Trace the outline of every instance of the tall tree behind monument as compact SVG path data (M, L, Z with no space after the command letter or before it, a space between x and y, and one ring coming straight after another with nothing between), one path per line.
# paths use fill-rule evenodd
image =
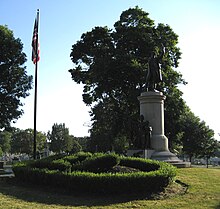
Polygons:
M91 137L95 145L99 143L101 150L109 150L115 139L122 135L129 139L130 146L135 142L137 135L137 125L139 118L139 103L137 98L146 86L146 77L149 69L147 64L154 50L156 54L161 54L164 49L165 54L159 59L162 69L163 81L156 86L161 91L166 95L168 91L171 106L165 106L166 114L170 119L175 113L176 119L167 121L170 125L166 126L172 129L182 112L185 104L181 98L182 93L176 85L185 83L181 74L172 69L178 66L178 62L181 53L177 45L178 41L178 37L168 25L161 24L155 25L153 20L148 17L149 14L137 7L126 10L122 13L119 20L114 25L114 31L105 27L96 27L89 32L83 34L80 41L73 45L71 54L71 58L75 66L73 69L69 70L75 82L84 84L83 100L88 105L92 105L91 114L93 122L91 130ZM175 135L175 133L168 129L167 131Z

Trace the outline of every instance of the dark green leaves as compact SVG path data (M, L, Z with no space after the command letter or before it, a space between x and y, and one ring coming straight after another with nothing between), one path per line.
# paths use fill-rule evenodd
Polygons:
M88 105L93 105L91 112L93 123L91 131L91 136L94 141L94 146L99 145L99 151L112 149L114 142L119 138L126 138L129 143L133 142L137 135L136 124L139 118L139 103L137 98L145 88L146 84L146 76L148 69L148 62L153 50L159 55L164 53L164 57L160 59L164 81L157 88L166 94L171 94L169 103L173 106L167 106L166 110L170 119L175 115L171 113L176 113L175 120L167 121L169 129L167 131L171 133L172 126L175 126L184 107L184 102L181 98L182 92L178 90L177 85L184 83L181 74L172 69L178 66L178 62L181 53L177 45L178 41L178 37L173 31L170 26L162 24L155 25L153 20L148 17L148 13L137 7L122 12L120 18L114 25L114 29L111 30L106 27L96 27L91 31L83 34L80 41L72 46L72 50L70 55L75 67L69 71L72 77L75 82L84 84L83 97L84 102Z
M28 91L32 88L31 83L32 85L32 76L28 76L24 66L24 64L26 61L26 55L22 52L23 48L23 44L21 43L20 39L14 39L13 32L9 30L6 26L0 26L0 128L3 128L9 126L11 121L18 119L22 115L23 111L19 108L23 105L20 101L21 98L24 98L29 95Z

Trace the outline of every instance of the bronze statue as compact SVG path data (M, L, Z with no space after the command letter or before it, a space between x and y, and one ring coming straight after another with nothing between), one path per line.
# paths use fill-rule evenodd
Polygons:
M156 56L156 52L154 50L152 53L149 59L148 64L148 70L146 78L146 90L149 91L155 91L156 89L157 84L162 81L162 75L160 65L160 61L162 58L164 54L164 46L162 52L160 55L161 56Z
M149 149L151 146L150 142L152 133L152 128L149 123L149 121L144 121L144 116L142 115L140 116L141 130L141 148L144 149Z

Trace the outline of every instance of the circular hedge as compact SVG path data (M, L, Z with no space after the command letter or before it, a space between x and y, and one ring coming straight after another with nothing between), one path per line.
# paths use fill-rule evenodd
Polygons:
M35 161L23 162L15 164L13 170L15 174L15 178L20 181L43 185L51 186L64 189L76 193L112 193L116 194L125 193L152 193L161 191L172 181L176 174L176 168L170 164L162 162L146 159L130 157L124 157L114 154L95 153L95 154L81 152L74 155L68 156L54 156Z

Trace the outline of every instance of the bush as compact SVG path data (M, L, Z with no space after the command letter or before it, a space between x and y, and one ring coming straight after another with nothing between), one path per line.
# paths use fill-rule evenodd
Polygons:
M97 154L90 158L89 158L82 162L81 167L80 165L80 170L85 171L97 173L104 172L106 172L114 166L118 164L119 163L119 159L118 155L114 154Z
M151 193L160 191L168 185L171 179L164 173L160 171L152 172L146 172L128 173L124 174L120 173L115 174L107 173L101 173L97 174L89 172L80 172L64 173L56 171L51 171L44 169L39 169L33 168L29 169L25 167L20 167L14 170L16 177L21 180L27 182L31 182L36 184L47 185L60 188L64 188L74 193L106 193L110 194L112 193L116 194L125 193Z
M67 161L66 161L63 159L60 159L52 161L51 165L50 163L50 168L48 169L52 170L56 170L68 172L71 171L71 164Z
M120 162L120 164L119 165L133 168L138 169L141 171L149 172L151 171L155 171L159 169L160 167L160 163L159 161L155 161L148 159L139 158L129 157L121 157Z
M40 160L34 161L30 163L30 167L35 168L43 169L56 170L68 172L71 170L71 164L67 161L66 161L63 159L59 159L51 161L51 159L43 159L45 160Z
M128 157L120 157L114 154L97 154L91 155L91 152L88 157L81 161L77 161L74 165L80 167L81 171L67 172L71 165L69 160L75 157L65 157L61 159L52 161L47 168L41 168L33 167L34 163L19 163L14 166L13 169L16 178L24 182L31 182L35 184L48 185L55 187L68 189L70 191L74 193L112 193L116 194L125 193L148 193L157 192L163 189L172 181L176 174L176 168L168 163L150 160ZM116 173L104 172L107 171L117 164L142 170L137 172L129 173ZM39 166L39 161L38 164L34 164ZM41 160L45 162L46 160ZM79 156L85 155L83 154Z
M79 164L80 163L88 158L90 158L92 155L92 153L86 152L78 152L77 154L64 157L63 159L69 162L73 165L75 164Z

